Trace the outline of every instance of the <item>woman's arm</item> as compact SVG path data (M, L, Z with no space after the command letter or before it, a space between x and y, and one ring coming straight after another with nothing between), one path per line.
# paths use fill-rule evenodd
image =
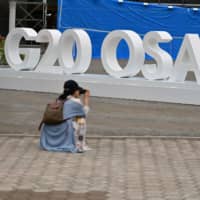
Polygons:
M90 109L89 106L89 103L90 91L88 90L87 89L83 96L83 103L84 109L86 113L87 115Z
M83 104L84 106L88 106L89 108L89 103L90 91L88 90L87 89L83 96Z

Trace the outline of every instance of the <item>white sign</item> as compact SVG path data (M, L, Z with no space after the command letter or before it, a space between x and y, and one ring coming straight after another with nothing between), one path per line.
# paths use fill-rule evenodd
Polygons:
M198 84L200 84L200 40L198 34L186 34L175 62L174 64L171 55L160 47L158 43L170 43L173 39L169 33L162 31L156 31L148 32L144 37L143 41L137 33L129 30L116 30L109 33L103 41L101 52L101 57L104 69L110 75L116 78L131 77L136 76L141 71L144 76L147 80L167 80L173 82L184 82L187 74L189 71L193 71L195 75ZM18 71L25 70L40 72L51 72L55 73L58 68L54 66L58 59L60 65L59 72L65 74L79 74L84 73L88 70L92 57L92 47L90 38L85 30L77 29L71 29L67 30L62 34L57 30L50 30L46 29L36 33L32 28L16 28L8 34L5 44L5 53L7 61L11 68ZM119 65L116 54L117 46L122 39L125 40L129 48L129 56L127 65L123 68ZM48 47L41 59L40 56L40 48L31 48L21 49L19 46L22 38L25 38L25 40L34 41L41 43L49 43ZM156 62L156 65L144 65L145 53L153 57ZM75 60L73 57L73 52L75 43L76 44L77 54ZM24 59L20 58L20 54L25 55Z

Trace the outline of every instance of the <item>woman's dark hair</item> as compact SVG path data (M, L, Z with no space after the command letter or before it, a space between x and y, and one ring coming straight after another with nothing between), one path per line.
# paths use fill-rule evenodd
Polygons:
M80 87L76 81L72 80L69 80L65 82L64 85L64 90L62 94L57 98L60 100L66 100L69 95L73 95L76 90L79 90L80 92L81 93L84 89Z
M63 93L58 97L58 100L66 100L68 96L73 94L75 92L71 93L73 92L69 90L71 89L66 88L68 89L64 89Z

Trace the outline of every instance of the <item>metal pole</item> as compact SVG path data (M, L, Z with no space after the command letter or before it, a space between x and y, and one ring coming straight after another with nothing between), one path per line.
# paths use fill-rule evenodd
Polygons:
M43 28L47 28L47 15L48 9L47 0L43 0Z
M10 0L9 3L9 32L15 28L16 18L16 1L12 0Z

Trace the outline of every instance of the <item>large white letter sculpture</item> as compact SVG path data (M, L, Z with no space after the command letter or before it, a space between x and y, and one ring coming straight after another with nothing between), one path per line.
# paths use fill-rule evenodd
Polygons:
M63 34L60 40L59 53L59 64L64 67L64 72L67 74L78 73L82 73L86 72L89 67L91 61L92 53L92 48L91 41L88 35L84 30L78 29L73 29L69 30L66 30ZM72 51L73 53L75 46L76 43L76 47L77 53L75 61L74 60Z
M180 82L184 82L188 71L193 71L197 80L197 82L200 86L200 40L198 34L186 34L177 57L174 68L172 57L167 52L160 48L159 43L165 43L169 42L173 39L169 33L162 31L154 31L147 33L144 37L144 43L138 34L129 30L116 30L107 35L103 42L101 50L101 55L102 63L106 72L112 76L117 78L130 77L136 76L141 70L145 78L149 80L169 79L169 81ZM37 34L32 28L16 28L8 34L5 43L5 54L8 64L15 70L33 70L36 68L36 72L45 72L73 74L86 72L88 70L92 56L92 47L90 37L84 30L78 29L71 29L67 30L62 34L57 30L42 30ZM121 40L125 40L129 49L129 57L127 65L123 69L119 64L117 57L117 48ZM20 41L24 38L28 41L34 41L42 43L49 43L48 48L40 61L40 48L20 48ZM153 67L144 64L145 52L155 59L156 63ZM58 58L60 67L52 68ZM76 46L76 57L73 53ZM24 54L24 58L21 58L20 54Z
M188 71L193 71L194 73L198 84L200 84L200 42L199 35L195 34L186 34L185 36L179 52L177 58L175 62L175 66L174 71L171 77L171 81L180 82L184 82L186 78Z
M142 68L142 72L145 78L149 79L150 80L162 79L169 78L170 74L171 75L173 67L173 62L172 58L167 52L160 48L158 43L162 42L167 43L165 42L170 42L172 39L171 35L169 33L162 31L151 31L153 32L148 32L145 36L143 41L145 52L154 58L157 64L157 68L155 65L149 66L151 65L143 65Z
M47 71L49 67L54 65L59 55L59 51L58 50L59 46L59 42L61 35L60 31L52 29L53 30L43 29L38 34L36 38L36 42L43 43L49 43L45 53L44 54L42 58L37 66L36 71Z
M20 50L19 46L21 41L23 37L27 40L31 41L35 41L36 35L37 37L37 32L30 28L16 28L8 34L8 35L5 42L5 54L7 61L11 68L15 69L16 70L33 70L39 61L40 57L40 49L36 48L28 48ZM20 56L20 53L24 55L25 56L23 60Z
M145 54L142 41L138 34L132 31L126 30L117 30L119 31L114 31L108 34L104 40L102 47L101 53L102 57L102 62L107 73L117 78L135 76L140 70L142 65L144 64ZM127 64L124 69L122 69L118 62L116 54L116 50L119 43L122 39L124 39L128 45L129 49L129 59Z

